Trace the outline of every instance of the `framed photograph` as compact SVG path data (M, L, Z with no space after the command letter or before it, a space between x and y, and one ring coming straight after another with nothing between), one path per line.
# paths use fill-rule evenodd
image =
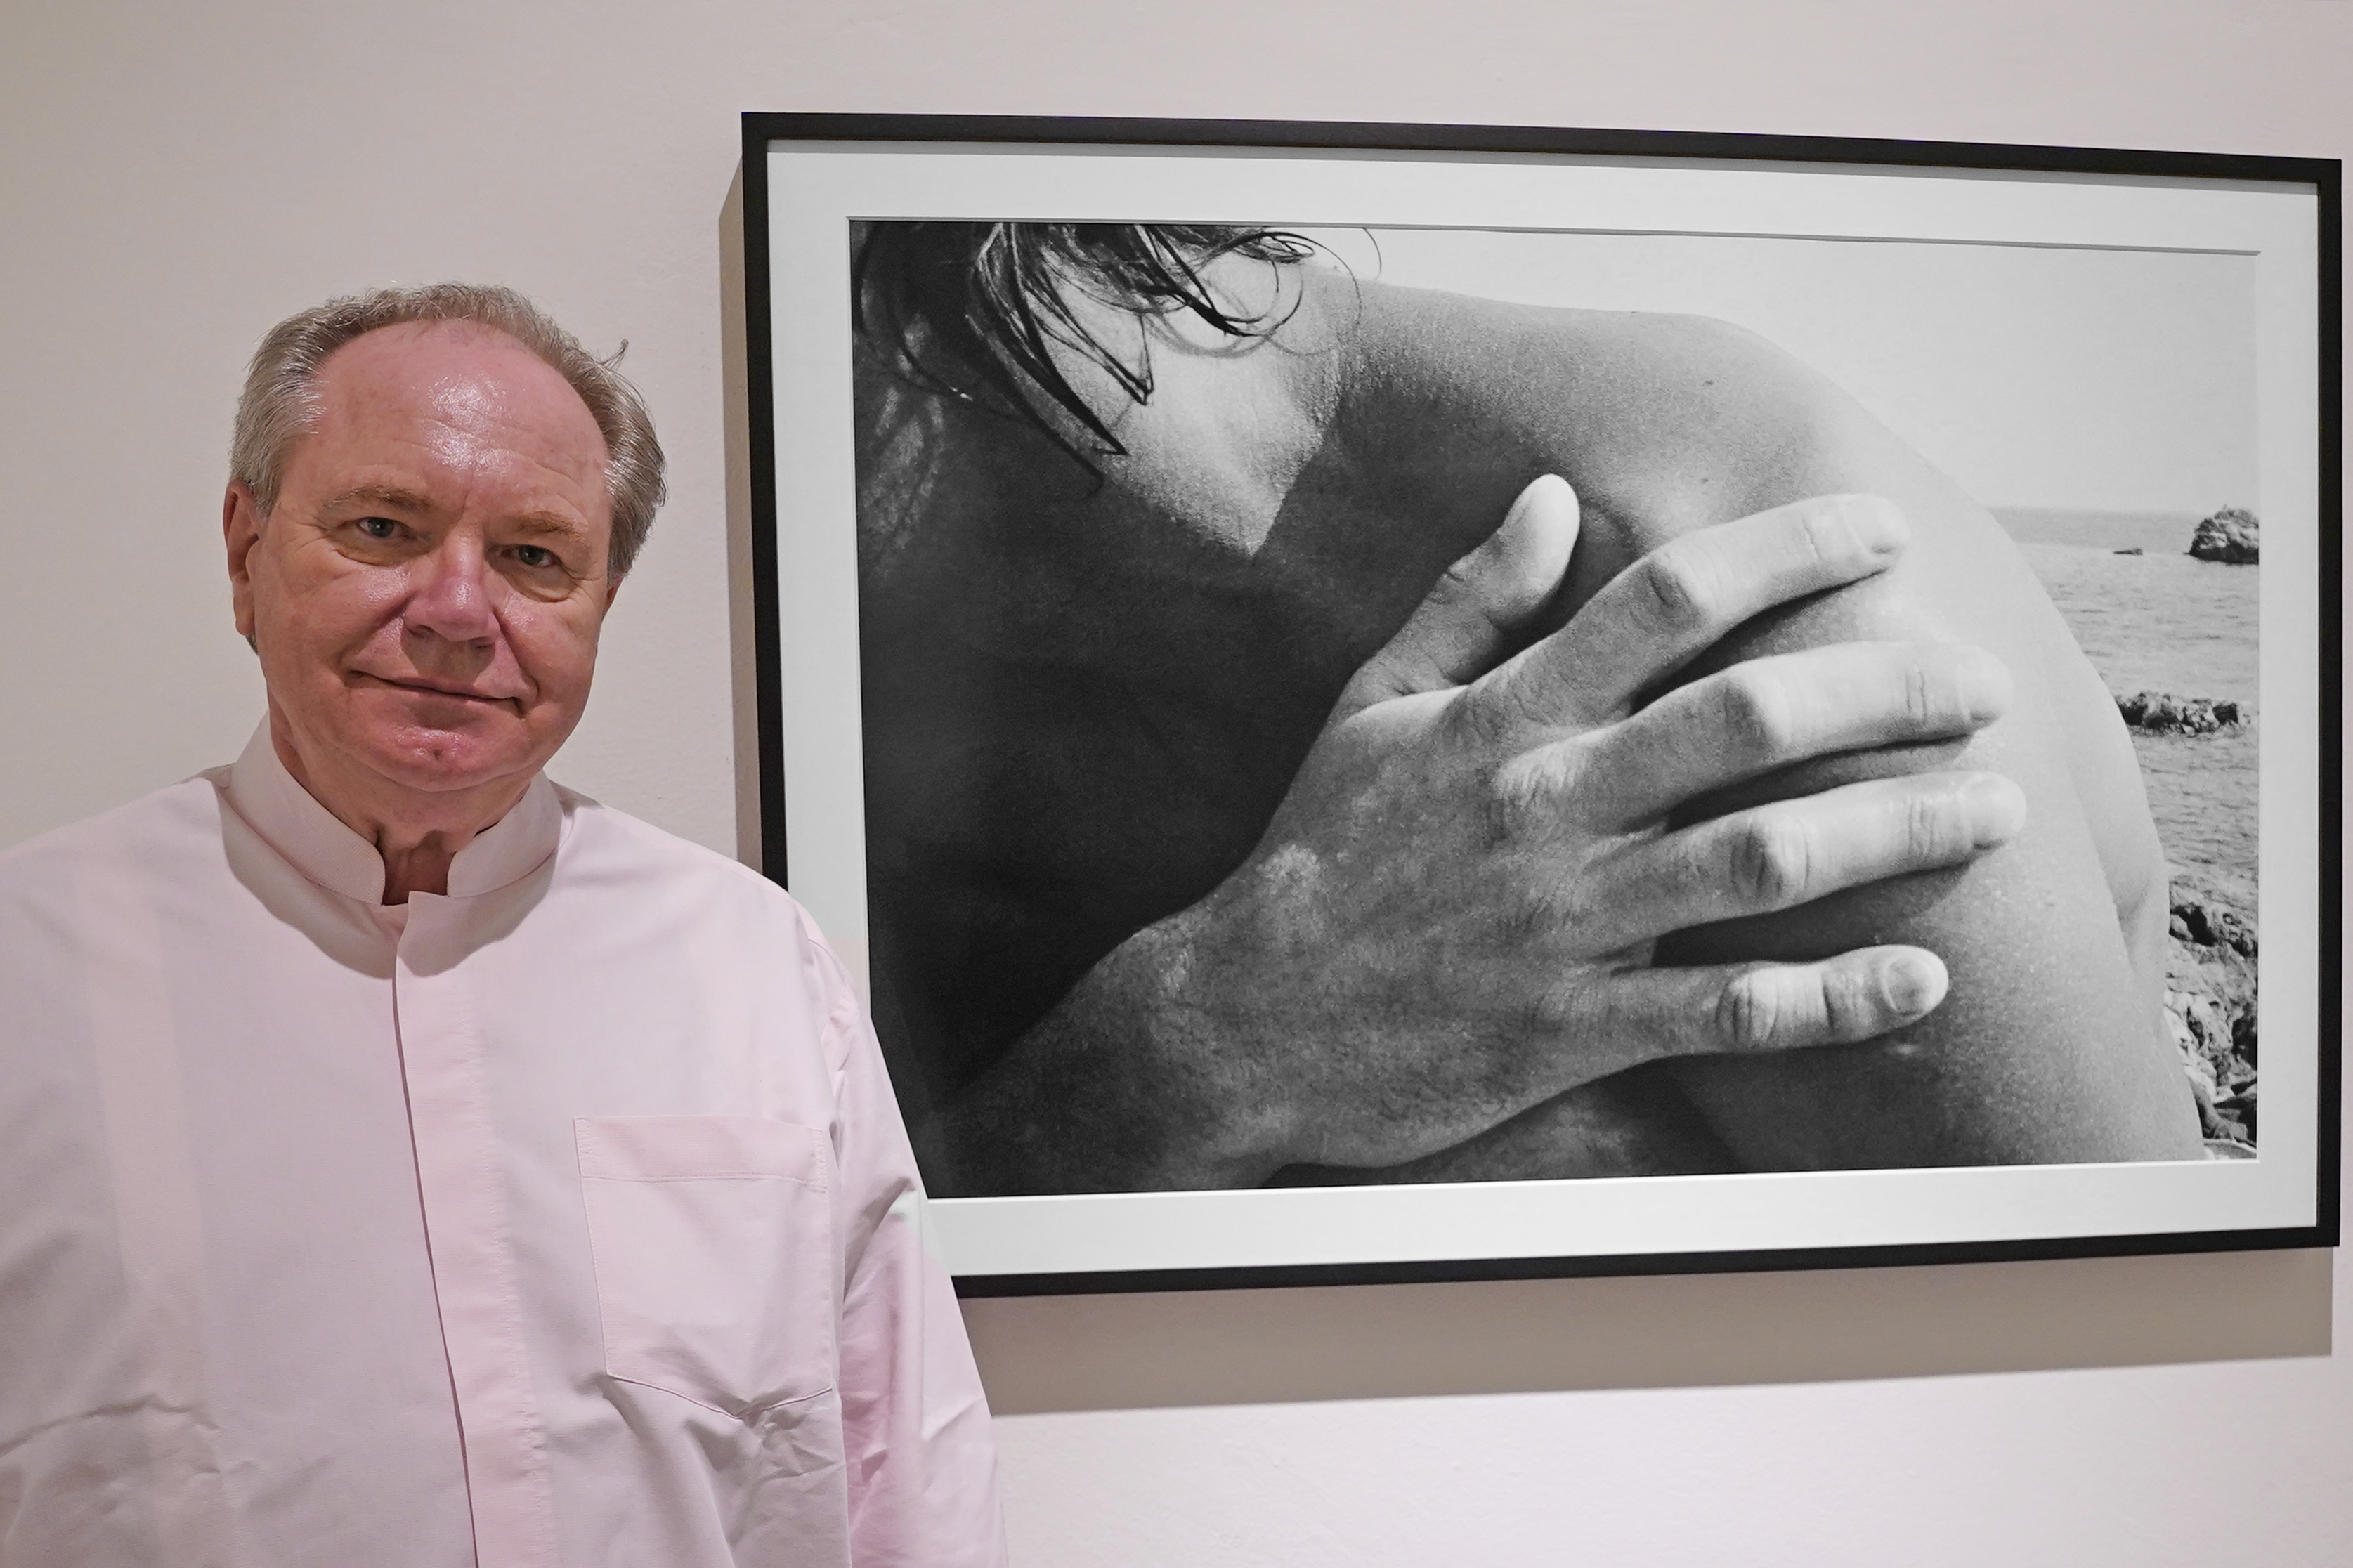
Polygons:
M744 166L763 857L861 976L930 1194L920 1211L933 1247L969 1294L1781 1268L2336 1245L2339 1140L2339 164L2331 161L2147 152L1514 128L746 114ZM1771 582L1765 612L1684 648L1675 629Z

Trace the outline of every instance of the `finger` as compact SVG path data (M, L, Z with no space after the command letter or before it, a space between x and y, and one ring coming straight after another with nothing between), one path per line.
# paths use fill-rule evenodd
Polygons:
M1651 552L1608 583L1564 626L1479 681L1472 700L1505 720L1539 727L1587 727L1620 714L1641 693L1718 642L1744 622L1776 605L1873 575L1894 563L1908 539L1908 527L1894 503L1872 495L1817 497L1680 536Z
M1890 878L1963 864L2015 837L2025 826L2026 798L2015 783L1993 773L1933 773L1864 782L1745 810L1661 836L1616 858L1600 873L1591 906L1595 923L1588 937L1611 948L1724 920L1770 913Z
M1883 946L1856 950L1819 963L1798 964L1759 963L1628 971L1610 979L1594 998L1610 1035L1641 1060L1661 1056L1767 1052L1865 1041L1919 1020L1942 1002L1948 989L1948 973L1936 955L1914 947Z
M1582 761L1585 818L1610 830L1647 822L1691 799L1797 763L1840 752L1965 736L2000 718L2011 701L2012 685L2006 665L1984 649L1951 644L1852 643L1746 661L1673 690L1614 728Z
M1498 529L1477 547L1450 565L1401 629L1358 670L1340 701L1340 717L1391 698L1461 685L1485 673L1525 633L1526 623L1549 602L1561 584L1578 533L1579 506L1571 486L1556 475L1534 479L1516 498Z

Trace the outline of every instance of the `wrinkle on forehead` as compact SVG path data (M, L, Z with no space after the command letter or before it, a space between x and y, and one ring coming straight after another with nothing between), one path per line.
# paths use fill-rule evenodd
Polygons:
M406 322L362 335L330 356L320 374L320 416L312 434L328 436L330 424L344 424L353 431L408 422L408 435L453 471L479 471L500 452L512 453L544 468L607 489L610 455L593 415L559 372L510 335L478 322ZM435 351L443 349L489 351L455 356ZM585 457L586 473L567 472Z

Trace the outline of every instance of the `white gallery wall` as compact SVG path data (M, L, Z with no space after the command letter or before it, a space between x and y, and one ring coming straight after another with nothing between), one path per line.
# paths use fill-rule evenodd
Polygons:
M259 713L259 681L230 625L216 531L227 422L242 363L265 326L298 305L379 280L497 279L521 286L598 348L625 339L673 459L673 497L608 628L596 705L555 769L567 782L687 837L732 850L738 842L728 538L729 207L741 110L1043 113L1499 122L2055 142L2341 157L2353 153L2353 3L2341 0L1998 0L1934 7L1859 0L1309 0L1124 5L1060 0L722 0L300 5L290 0L0 0L0 847L231 757ZM997 1408L1017 1563L1026 1568L1368 1564L2330 1564L2353 1563L2353 1365L2332 1351L2346 1285L2327 1254L2279 1254L1692 1279L1534 1282L976 1302L966 1312Z

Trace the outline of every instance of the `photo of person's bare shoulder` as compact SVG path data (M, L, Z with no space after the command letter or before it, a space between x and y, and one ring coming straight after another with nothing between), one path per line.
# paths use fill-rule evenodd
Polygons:
M1679 236L1011 222L869 222L851 232L866 841L874 1008L934 1195L2253 1158L2255 1143L2256 520L2254 375L2244 259L2223 255Z

